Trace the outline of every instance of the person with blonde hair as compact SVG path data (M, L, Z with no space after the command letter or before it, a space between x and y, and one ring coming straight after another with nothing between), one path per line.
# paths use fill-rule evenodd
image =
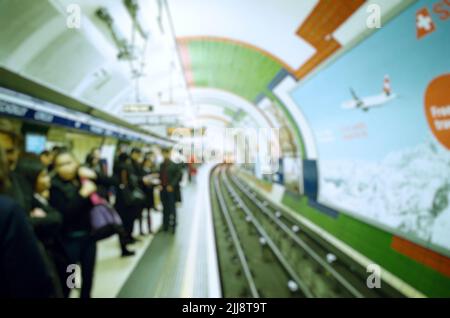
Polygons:
M90 197L97 189L95 182L96 176L95 172L85 167L80 167L72 153L63 150L55 156L54 167L56 174L52 181L49 204L62 214L62 239L63 245L67 252L71 264L80 264L82 281L81 292L81 298L90 298L92 288L96 256L96 242L91 236L91 229L90 212L93 207ZM69 296L70 290L68 286L63 286L63 292L65 297Z

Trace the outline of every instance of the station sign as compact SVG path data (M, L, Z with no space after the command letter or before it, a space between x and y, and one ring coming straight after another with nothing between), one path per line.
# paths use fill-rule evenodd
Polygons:
M154 106L149 104L127 104L122 107L122 111L128 113L149 112L151 112L154 110Z

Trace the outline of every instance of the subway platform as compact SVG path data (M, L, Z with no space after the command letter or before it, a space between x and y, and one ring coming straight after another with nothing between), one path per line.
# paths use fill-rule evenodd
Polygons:
M209 174L213 165L203 165L199 170L195 180L189 184L185 183L182 189L182 203L177 209L177 229L175 234L159 231L162 221L162 212L152 212L152 227L153 234L139 238L140 242L133 245L136 255L128 258L120 258L117 237L112 237L98 243L98 250L94 284L92 297L97 298L150 298L158 297L167 298L192 297L209 298L221 297L221 292L209 193Z
M67 265L86 270L83 297L106 298L177 298L390 298L409 297L450 298L450 0L282 0L210 1L192 0L0 0L0 297L20 298L31 293L38 297L59 297L67 285ZM134 207L151 202L150 183L165 183L173 171L172 186L180 176L165 161L168 150L175 150L173 158L184 160L190 173L199 168L195 182L183 181L176 234L160 232L163 212L152 211L152 234L130 233ZM129 246L136 254L121 249L118 235L98 241L93 278L94 248L89 236L118 223L111 220L101 228L98 221L98 194L113 202L115 194L127 237L121 242L140 240ZM30 220L28 238L21 235L4 216L18 217L12 209L21 209ZM207 161L219 156L221 163L196 165L195 161ZM146 189L146 197L133 192L138 188ZM36 245L29 249L15 247L27 243ZM70 297L79 298L79 289L72 290ZM40 224L53 224L41 232ZM103 210L104 220L112 217ZM68 197L61 201L60 191ZM82 164L95 171L87 172Z

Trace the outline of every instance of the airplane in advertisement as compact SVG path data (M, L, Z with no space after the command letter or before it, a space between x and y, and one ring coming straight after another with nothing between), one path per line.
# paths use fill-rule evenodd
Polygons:
M381 94L360 98L351 87L350 92L354 100L345 101L341 105L343 109L361 109L367 112L371 108L376 107L380 107L398 97L394 92L393 94L390 83L390 79L387 74L384 79L383 90Z

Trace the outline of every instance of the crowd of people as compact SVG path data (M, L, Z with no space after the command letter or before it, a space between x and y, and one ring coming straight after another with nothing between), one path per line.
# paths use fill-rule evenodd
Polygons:
M69 270L75 264L81 269L81 284L80 297L89 299L92 290L96 258L97 242L106 236L97 237L92 224L94 207L100 202L120 217L120 222L114 223L110 235L117 235L122 257L132 257L135 253L130 247L140 239L133 235L135 224L139 226L139 233L144 236L152 233L152 212L160 209L155 205L154 193L160 193L163 217L162 231L176 233L176 206L181 200L180 184L183 173L183 165L171 161L171 149L162 149L163 159L160 165L154 152L145 153L139 148L133 148L129 151L119 150L115 157L112 174L108 173L107 163L101 156L101 148L95 148L87 155L84 163L79 163L70 150L63 147L54 147L38 155L25 153L22 146L21 135L3 123L0 127L0 297L69 297L72 285L73 273Z

